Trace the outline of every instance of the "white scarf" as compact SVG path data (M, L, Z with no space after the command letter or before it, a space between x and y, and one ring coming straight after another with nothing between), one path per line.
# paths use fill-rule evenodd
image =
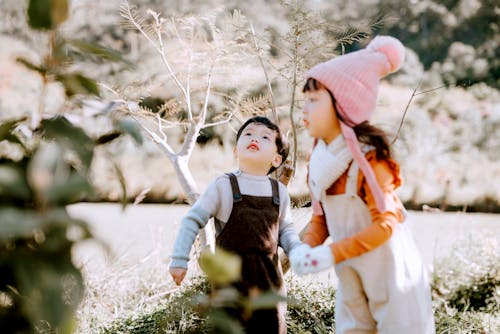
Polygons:
M353 158L346 144L342 135L338 135L328 146L323 140L319 140L314 148L309 161L309 176L308 183L314 200L320 200L323 192L331 186L347 169Z

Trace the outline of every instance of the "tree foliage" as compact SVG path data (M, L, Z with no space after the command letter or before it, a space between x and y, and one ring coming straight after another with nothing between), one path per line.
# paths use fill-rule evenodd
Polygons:
M71 123L63 114L70 114L70 110L63 110L57 116L53 110L45 110L42 103L38 113L30 117L0 121L0 144L10 147L0 158L0 328L9 333L28 333L50 331L61 333L71 333L75 326L74 313L83 296L84 288L82 274L73 263L71 256L72 246L93 237L86 222L71 217L66 210L66 205L80 201L90 195L93 190L89 176L95 147L112 139L91 138L82 128ZM40 76L44 85L55 81L63 86L68 103L77 96L99 95L98 85L93 79L68 67L73 60L68 50L74 45L85 53L101 53L117 60L113 53L97 45L75 40L69 41L59 34L58 29L68 16L68 2L64 0L48 1L31 0L28 5L27 18L31 28L46 31L49 49L40 64L21 57L17 60ZM124 120L116 121L115 134L129 133L140 143L142 139L139 131ZM42 100L45 90L42 86Z
M498 45L498 35L500 28L498 17L499 6L498 1L486 0L438 1L432 0L412 1L379 0L375 1L358 0L351 2L353 7L349 13L354 14L354 23L381 15L387 20L373 32L392 35L401 39L407 47L415 51L427 71L435 64L433 68L443 75L443 81L447 84L470 85L480 82L484 82L493 87L500 88L500 53ZM456 43L470 47L474 50L471 58L467 64L461 64L456 57L454 47ZM479 66L483 67L483 71L471 70ZM458 71L465 66L468 71Z

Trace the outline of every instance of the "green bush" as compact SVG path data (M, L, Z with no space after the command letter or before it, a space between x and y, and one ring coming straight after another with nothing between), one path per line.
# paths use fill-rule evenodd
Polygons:
M200 278L196 278L177 292L167 297L157 309L152 311L132 318L122 319L118 319L108 326L100 329L100 333L105 334L117 334L124 333L131 334L154 333L177 333L181 334L198 333L204 326L206 319L198 314L195 309L193 302L197 296L208 293L209 289L209 283L204 279Z
M450 263L442 267L439 273L448 273L441 277L434 277L432 285L436 330L437 334L462 334L477 333L492 334L500 331L500 313L498 309L498 300L500 287L498 277L487 276L473 280L466 280L461 276L450 270ZM132 318L118 319L109 326L101 329L100 333L104 334L119 333L136 334L149 333L208 333L207 326L207 319L197 311L196 306L199 297L208 293L209 289L206 279L198 278L178 292L170 296L154 311L136 316ZM287 278L288 296L292 301L288 303L287 324L289 333L315 333L320 334L335 333L335 287L320 285L306 285L297 280ZM453 290L443 293L445 281L448 286L455 286Z
M93 190L89 174L96 146L112 140L92 139L84 130L68 121L62 110L46 112L44 102L46 91L44 86L38 113L30 119L24 117L12 120L0 119L0 142L5 151L0 153L0 328L6 333L25 333L44 332L71 333L75 327L74 314L83 296L84 290L82 273L72 262L72 248L76 244L93 236L85 222L71 217L65 207L91 194ZM63 39L57 28L68 18L68 1L30 0L27 9L27 20L32 29L47 31L48 52L38 64L21 57L16 60L40 76L44 85L56 82L63 87L68 104L73 96L99 95L99 90L95 81L80 73L72 71L67 65L74 61L68 51L72 45L85 53L98 53L103 57L108 54L106 49L82 41ZM131 129L117 124L116 134L131 133Z
M308 286L295 282L289 282L288 295L295 302L288 305L287 327L290 333L329 333L334 332L335 326L334 314L335 302L335 288L328 286Z
M495 236L487 236L478 235L475 240L457 240L449 256L436 261L433 275L432 286L437 333L455 333L459 334L472 333L500 333L500 247Z

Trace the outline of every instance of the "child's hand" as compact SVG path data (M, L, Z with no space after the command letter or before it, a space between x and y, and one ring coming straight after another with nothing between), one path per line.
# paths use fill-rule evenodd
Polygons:
M296 269L295 269L302 260L304 257L306 252L310 252L311 248L308 244L304 243L303 243L298 246L292 249L291 253L290 251L289 258L290 264L293 270L296 271Z
M334 257L329 246L322 245L310 249L297 256L294 260L290 259L294 270L298 275L302 275L319 272L329 268L334 265L335 261Z
M172 267L168 269L173 279L177 286L179 286L183 280L187 272L187 269L181 268Z

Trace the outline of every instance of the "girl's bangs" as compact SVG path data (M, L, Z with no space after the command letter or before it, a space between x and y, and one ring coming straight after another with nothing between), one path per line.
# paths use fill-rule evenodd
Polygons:
M307 92L316 91L320 89L322 85L316 79L312 78L308 78L304 86L302 91L303 93Z

